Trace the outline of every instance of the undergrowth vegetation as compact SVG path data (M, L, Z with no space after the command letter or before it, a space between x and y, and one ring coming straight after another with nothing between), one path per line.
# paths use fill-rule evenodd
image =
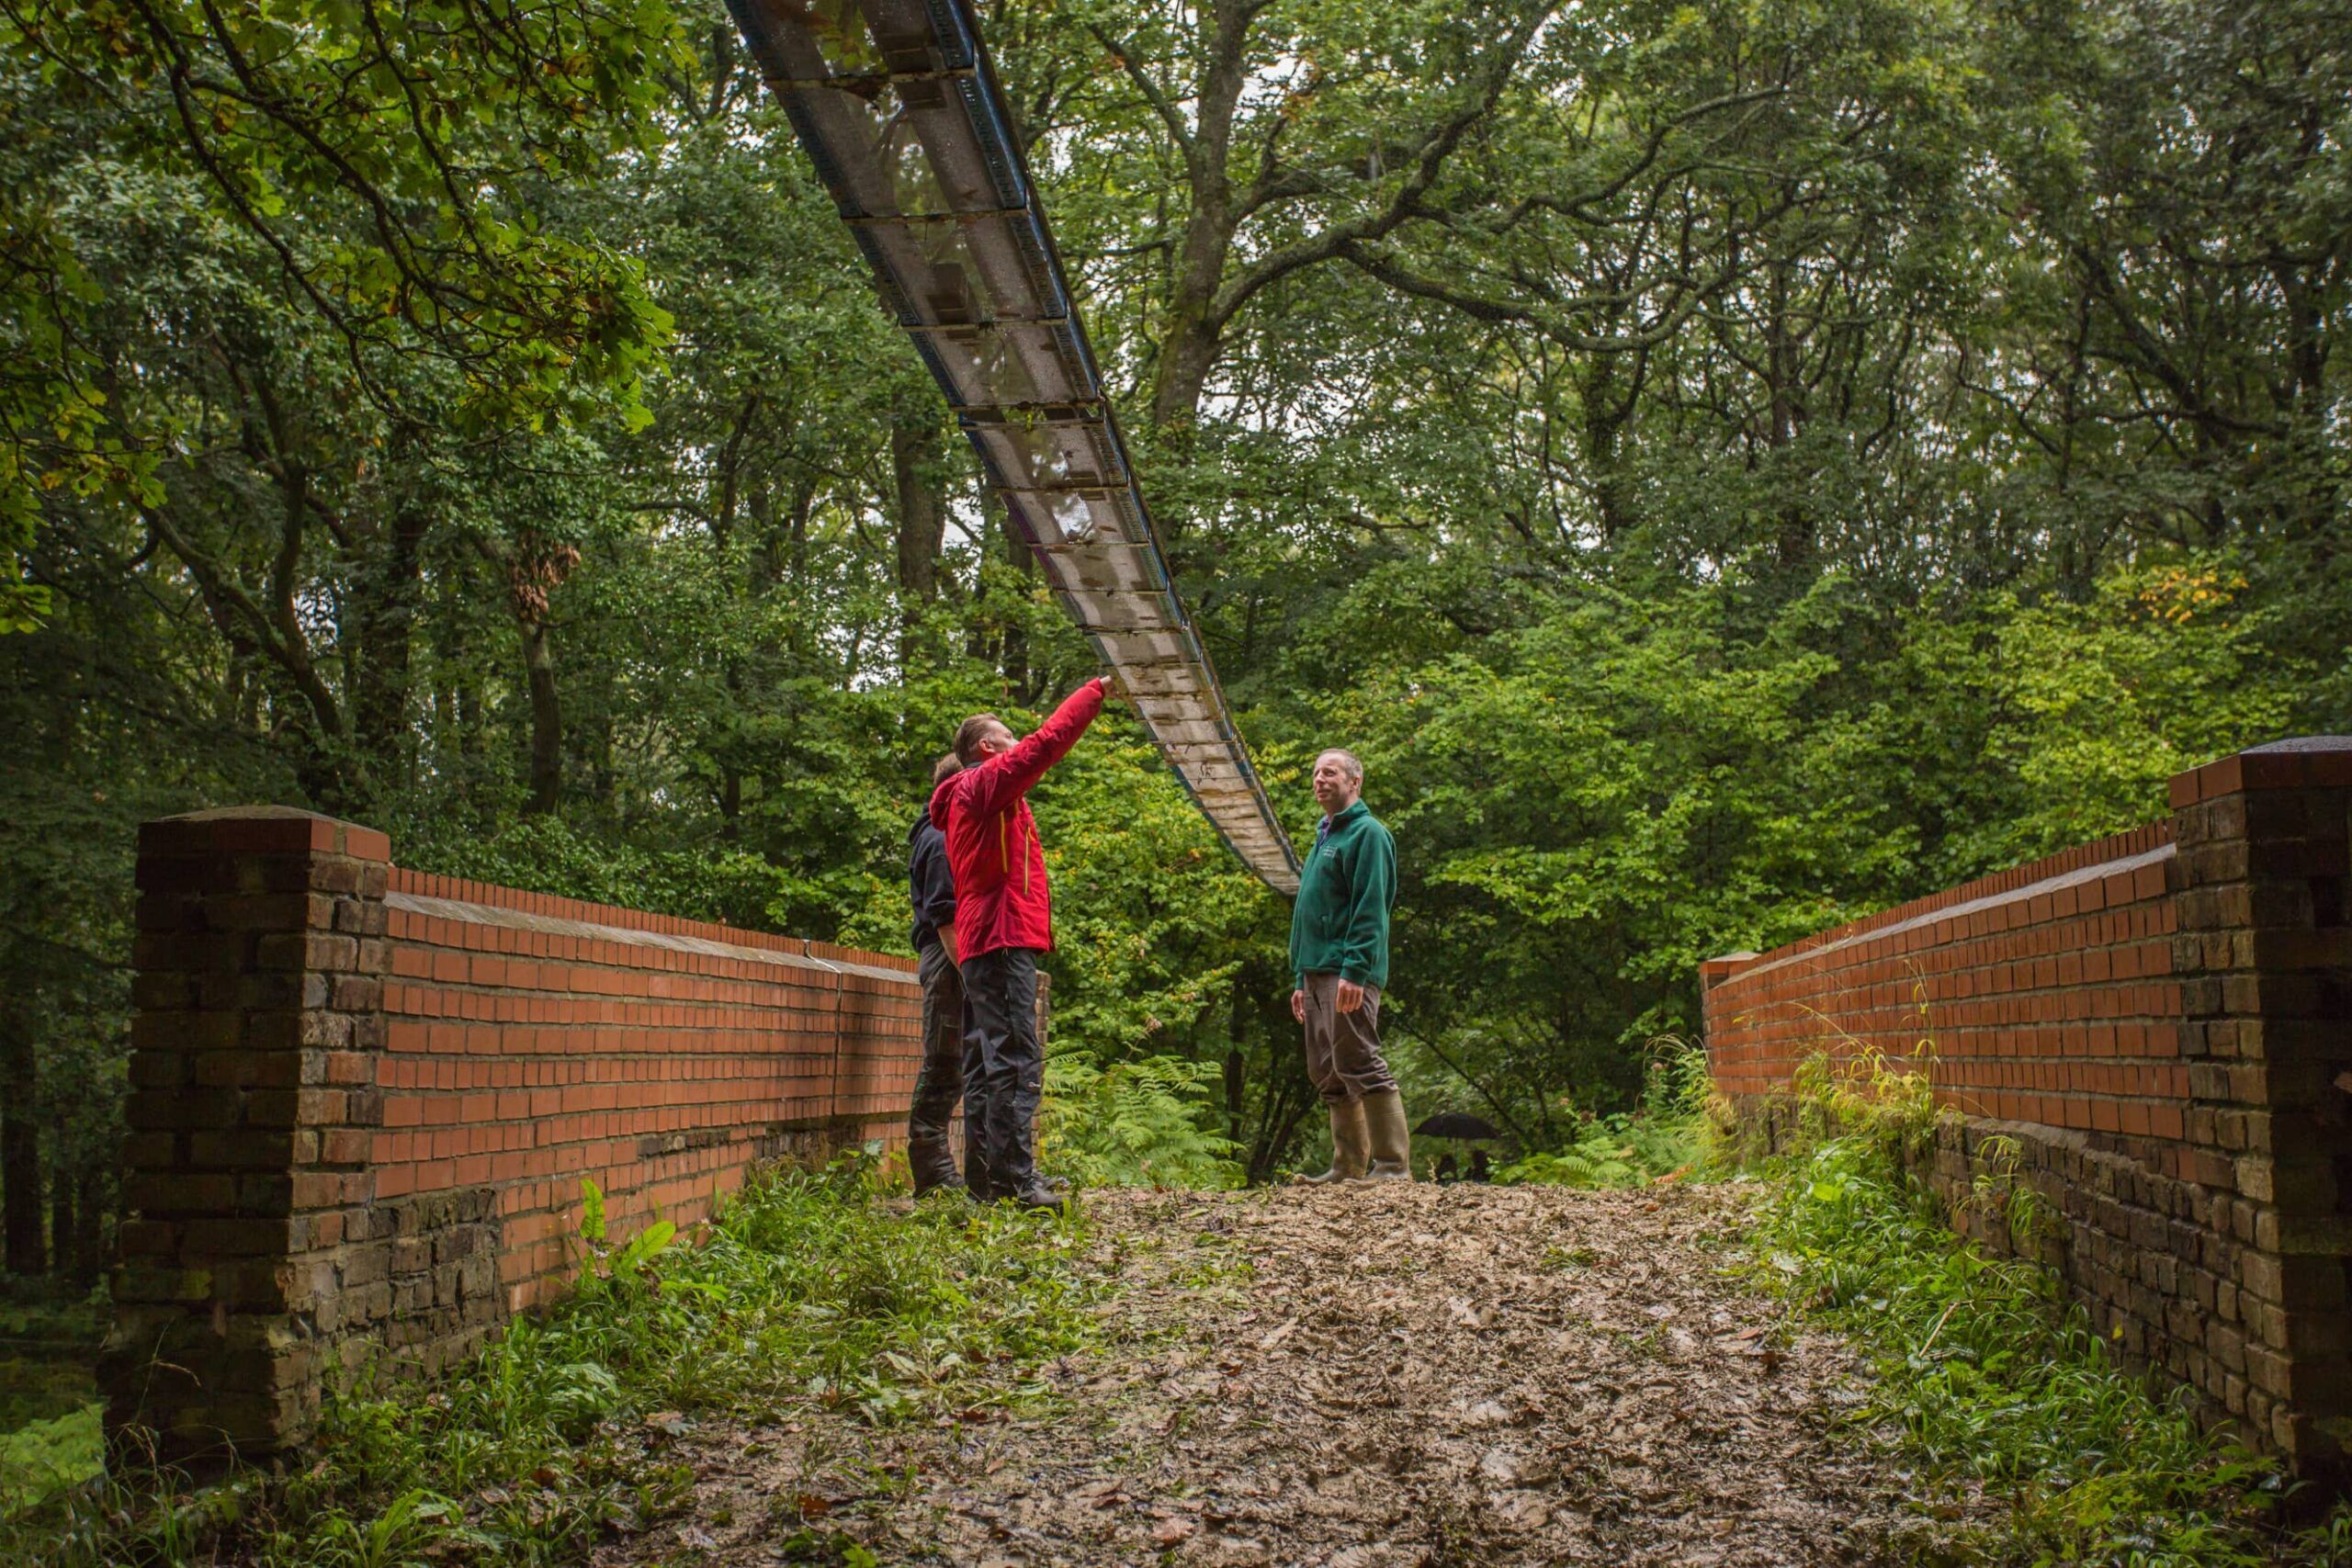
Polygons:
M1711 1084L1704 1049L1676 1037L1663 1037L1652 1044L1640 1102L1634 1111L1585 1117L1574 1140L1559 1149L1529 1153L1497 1168L1494 1179L1506 1184L1555 1185L1587 1189L1623 1188L1700 1174L1709 1168L1718 1144L1710 1123Z
M287 1477L245 1472L200 1490L171 1477L113 1480L71 1490L0 1523L0 1562L39 1562L52 1568L249 1562L266 1568L356 1568L441 1560L535 1568L569 1562L678 1507L691 1493L693 1474L670 1450L699 1416L779 1421L813 1403L881 1425L922 1418L980 1419L1043 1397L1028 1369L1091 1340L1098 1283L1081 1266L1080 1223L947 1203L890 1208L877 1200L870 1164L853 1160L820 1175L780 1174L755 1183L714 1222L683 1236L660 1224L608 1247L592 1189L580 1287L547 1315L518 1320L477 1363L432 1385L331 1398L311 1464ZM822 1504L786 1501L808 1513L785 1542L810 1561L854 1562L858 1551L815 1523Z
M2315 1528L2289 1528L2290 1484L2276 1464L2222 1434L2201 1431L2185 1396L2117 1366L2082 1308L2067 1303L2052 1270L2024 1257L1989 1257L1953 1233L1905 1157L1926 1150L1936 1131L1928 1055L1906 1063L1868 1054L1842 1067L1818 1058L1801 1075L1794 1140L1769 1167L1779 1177L1756 1234L1755 1276L1798 1312L1840 1330L1871 1363L1875 1378L1859 1424L1888 1438L1928 1486L1927 1510L1971 1521L1922 1532L1924 1559L2007 1564L2112 1564L2119 1568L2233 1568L2258 1563L2352 1563L2352 1516L2341 1510ZM1975 1210L2027 1243L2053 1221L2032 1187L1996 1168L1970 1197ZM1979 1487L1995 1510L1959 1507L1962 1496Z
M104 1289L81 1293L43 1288L41 1283L5 1276L0 1284L9 1293L0 1297L0 1515L96 1473L100 1467L100 1405L96 1404L92 1365L104 1335L107 1306Z
M101 1404L91 1404L53 1418L32 1420L14 1429L0 1432L0 1515L37 1503L61 1488L94 1476L102 1467Z
M1222 1074L1219 1065L1166 1054L1103 1063L1090 1050L1070 1050L1051 1054L1046 1065L1045 1120L1039 1155L1041 1165L1086 1187L1120 1186L1224 1189L1239 1185L1242 1172L1234 1158L1238 1145L1204 1124L1207 1096Z

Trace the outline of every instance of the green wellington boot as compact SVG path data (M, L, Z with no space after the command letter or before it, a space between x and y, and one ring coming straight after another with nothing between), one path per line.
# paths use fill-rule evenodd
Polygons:
M1363 1100L1358 1100L1328 1106L1333 1149L1332 1168L1318 1175L1302 1175L1296 1179L1308 1184L1326 1184L1359 1179L1366 1175L1368 1143L1367 1124Z
M1365 1095L1362 1102L1368 1129L1371 1159L1367 1177L1375 1180L1411 1180L1410 1137L1400 1092L1393 1089Z

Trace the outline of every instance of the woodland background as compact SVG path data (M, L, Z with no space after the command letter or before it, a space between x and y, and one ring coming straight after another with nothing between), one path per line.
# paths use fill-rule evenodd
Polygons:
M1353 744L1403 855L1391 1026L1415 1108L1478 1110L1540 1150L1637 1096L1653 1041L1693 1030L1699 958L1767 944L2159 814L2169 773L2245 743L2352 728L2352 572L2344 561L2352 279L2352 8L2335 0L1602 0L1567 9L1477 0L990 0L978 7L1188 600L1293 832L1313 831L1304 766L1318 745ZM904 837L956 719L980 706L1040 710L1093 667L977 485L974 465L718 6L704 0L0 0L0 1186L9 1270L95 1278L114 1205L135 824L212 803L298 802L389 829L402 864L831 940L902 944ZM1285 908L1227 856L1128 719L1111 719L1037 793L1063 939L1053 965L1064 1150L1093 1170L1263 1178L1297 1155L1310 1101L1286 1010Z

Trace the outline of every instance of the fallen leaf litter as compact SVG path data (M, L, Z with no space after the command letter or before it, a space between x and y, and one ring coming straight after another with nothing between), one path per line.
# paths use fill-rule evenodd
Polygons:
M674 1560L746 1568L804 1559L792 1540L816 1517L887 1563L1289 1565L1342 1568L1553 1563L1773 1565L1871 1562L1917 1524L1883 1461L1833 1429L1863 1401L1855 1361L1834 1337L1781 1327L1779 1307L1722 1272L1747 1190L1704 1186L1632 1193L1383 1184L1214 1193L1090 1193L1093 1263L1119 1275L1102 1348L1042 1369L1061 1402L1053 1416L872 1428L844 1412L806 1411L775 1427L698 1422L684 1438L700 1477L692 1506L637 1539L609 1544L597 1562L610 1565Z

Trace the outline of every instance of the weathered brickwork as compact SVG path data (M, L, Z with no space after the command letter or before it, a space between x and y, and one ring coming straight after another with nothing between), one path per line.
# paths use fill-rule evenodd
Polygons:
M381 1111L373 1062L381 1046L388 842L381 834L298 811L208 812L151 824L141 831L122 1259L113 1284L117 1317L100 1371L118 1426L141 1412L170 1457L193 1458L308 1429L321 1381L337 1363L350 1320L375 1309L388 1287L370 1261L355 1253L354 1213L365 1213L367 1144Z
M182 1461L268 1453L303 1441L329 1379L438 1370L477 1350L508 1316L553 1296L574 1268L584 1179L602 1190L616 1237L659 1215L685 1226L702 1218L761 1161L899 1136L920 1060L919 993L910 960L416 874L392 867L383 834L303 812L264 808L202 813L152 824L142 832L128 1197L117 1321L104 1366L111 1430Z
M2027 1180L2059 1224L2023 1241L2060 1270L2110 1343L2196 1390L2211 1411L2312 1473L2342 1480L2352 1438L2352 1310L2346 1281L2352 1240L2352 934L2346 909L2346 818L2352 818L2352 739L2294 740L2226 758L2174 780L2171 819L1962 886L1764 954L1733 954L1702 966L1708 1044L1717 1084L1767 1136L1782 1124L1798 1066L1816 1054L1849 1059L1868 1049L1928 1064L1940 1101L1961 1114L1941 1129L1926 1170L1957 1224L1996 1250L2014 1245L2008 1227L1971 1208L1979 1181Z
M508 1312L543 1301L566 1280L585 1178L605 1191L609 1222L623 1229L658 1214L681 1223L703 1216L755 1160L795 1143L807 1154L900 1131L920 1062L919 997L909 961L395 870L389 897L391 953L384 1002L389 1034L378 1080L385 1110L370 1156L376 1198L487 1186L499 1192L503 1235L499 1280Z

